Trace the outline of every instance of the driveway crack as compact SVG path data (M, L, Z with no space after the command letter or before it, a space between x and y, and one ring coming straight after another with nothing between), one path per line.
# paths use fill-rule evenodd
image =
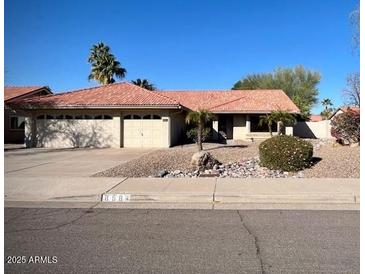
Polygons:
M261 272L263 274L265 274L266 273L264 269L263 262L260 249L258 242L258 238L254 235L244 222L243 216L241 214L239 210L237 210L237 213L240 219L242 226L249 234L254 240L254 244L256 249L256 255L259 261Z

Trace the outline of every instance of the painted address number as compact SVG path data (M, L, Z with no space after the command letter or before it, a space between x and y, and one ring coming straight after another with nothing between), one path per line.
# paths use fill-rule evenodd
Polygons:
M131 197L131 195L129 194L103 194L102 201L105 202L129 202Z

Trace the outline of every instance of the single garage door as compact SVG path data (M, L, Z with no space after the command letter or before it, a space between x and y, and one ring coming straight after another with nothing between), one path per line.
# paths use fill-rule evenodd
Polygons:
M161 116L154 114L150 114L142 116L140 115L133 114L131 115L127 115L124 117L123 134L123 139L124 147L168 147L168 123L167 119L162 119Z

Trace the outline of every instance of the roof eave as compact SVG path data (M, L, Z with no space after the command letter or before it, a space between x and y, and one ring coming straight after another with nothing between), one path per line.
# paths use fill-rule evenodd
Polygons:
M41 110L48 109L181 109L181 105L22 105L16 106L16 105L12 107L16 109L32 110L43 109Z

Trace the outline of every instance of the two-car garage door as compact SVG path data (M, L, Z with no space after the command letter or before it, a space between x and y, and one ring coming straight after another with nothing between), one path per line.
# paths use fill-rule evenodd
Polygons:
M126 115L123 120L123 147L169 147L168 138L168 119L163 119L158 115L149 114L144 116L134 114L130 115Z

